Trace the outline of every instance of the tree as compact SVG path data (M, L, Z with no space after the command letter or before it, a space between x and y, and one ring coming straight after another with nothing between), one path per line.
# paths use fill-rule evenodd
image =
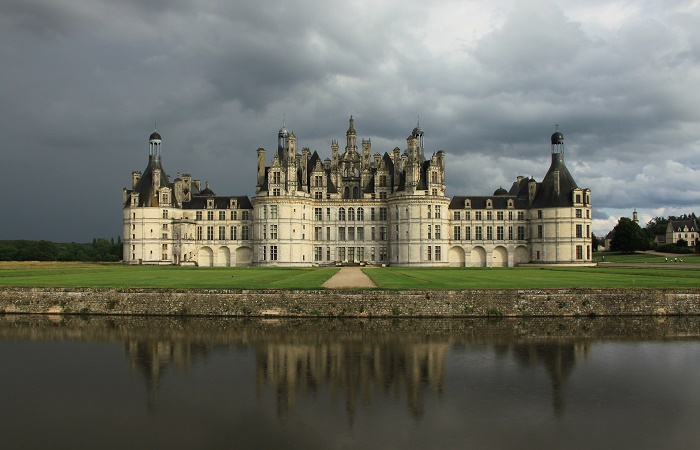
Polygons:
M648 238L652 240L654 239L656 235L665 235L667 226L669 221L668 219L661 217L655 217L648 222L645 227L644 230Z
M638 250L646 250L648 247L648 243L647 238L642 230L637 223L623 216L613 230L613 237L610 244L612 251L619 251L623 253L632 253Z
M597 253L599 245L599 241L597 237L596 237L594 233L591 233L591 239L592 251Z
M686 247L688 246L688 242L687 240L680 238L676 243L677 246L682 247Z

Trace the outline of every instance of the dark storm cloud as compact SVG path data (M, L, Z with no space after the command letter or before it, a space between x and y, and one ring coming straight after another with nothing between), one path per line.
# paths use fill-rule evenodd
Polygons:
M17 212L18 222L0 224L0 239L21 237L76 240L121 233L121 187L128 186L131 170L143 170L147 157L147 139L156 121L164 139L164 162L166 173L190 172L196 179L209 180L217 193L252 195L256 147L274 148L277 130L286 114L287 127L296 132L300 144L329 157L331 139L344 140L348 116L353 113L360 138L372 138L373 153L401 147L420 115L429 152L447 150L449 195L489 194L501 185L508 188L518 174L542 178L549 165L549 137L558 122L565 135L567 163L579 185L592 188L601 227L606 215L635 208L650 215L661 208L699 208L700 139L697 85L700 81L700 21L698 7L688 2L593 2L556 1L436 2L429 8L419 2L296 2L166 1L8 0L0 3L0 103L0 132L4 138L2 162L11 169L4 180L23 195L7 198L6 207Z

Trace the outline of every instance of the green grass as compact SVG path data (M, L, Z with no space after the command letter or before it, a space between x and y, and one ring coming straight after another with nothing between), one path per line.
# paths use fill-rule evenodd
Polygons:
M77 287L146 287L169 288L219 288L242 289L318 289L329 278L339 270L336 268L258 268L248 267L226 268L208 268L157 266L126 266L119 264L85 264L53 263L35 264L5 263L0 265L0 286Z
M649 253L643 253L623 254L619 252L597 252L592 255L598 262L602 262L602 256L605 256L605 262L639 263L672 264L672 262L667 262L665 254ZM678 255L668 256L669 261L673 261L673 258L683 259L684 263L700 263L700 255L696 254L676 254Z
M248 267L226 268L206 268L159 266L126 266L118 264L58 263L0 263L0 286L75 287L125 287L243 289L317 289L339 269L335 268L266 268ZM466 268L442 268L438 269L389 267L363 269L381 289L491 289L510 288L525 289L582 287L586 288L629 288L700 287L700 269L668 264L670 268L621 266L575 267Z
M429 269L388 267L380 269L365 269L364 271L380 288L387 289L486 289L517 288L522 289L582 287L587 288L624 288L700 287L700 269L671 269L648 267L559 267L483 268L443 268Z

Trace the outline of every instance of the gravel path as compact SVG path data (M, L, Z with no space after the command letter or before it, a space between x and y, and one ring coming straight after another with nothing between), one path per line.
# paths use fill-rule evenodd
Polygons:
M343 267L341 270L323 284L324 287L333 289L344 288L367 288L376 287L376 286L369 277L362 272L361 268L357 267Z

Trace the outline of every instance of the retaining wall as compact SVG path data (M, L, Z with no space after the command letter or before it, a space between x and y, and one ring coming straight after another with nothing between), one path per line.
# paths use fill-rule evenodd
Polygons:
M362 290L208 290L85 288L47 288L8 287L0 289L0 313L148 315L327 317L440 317L557 316L700 315L700 289L534 289L407 291Z

